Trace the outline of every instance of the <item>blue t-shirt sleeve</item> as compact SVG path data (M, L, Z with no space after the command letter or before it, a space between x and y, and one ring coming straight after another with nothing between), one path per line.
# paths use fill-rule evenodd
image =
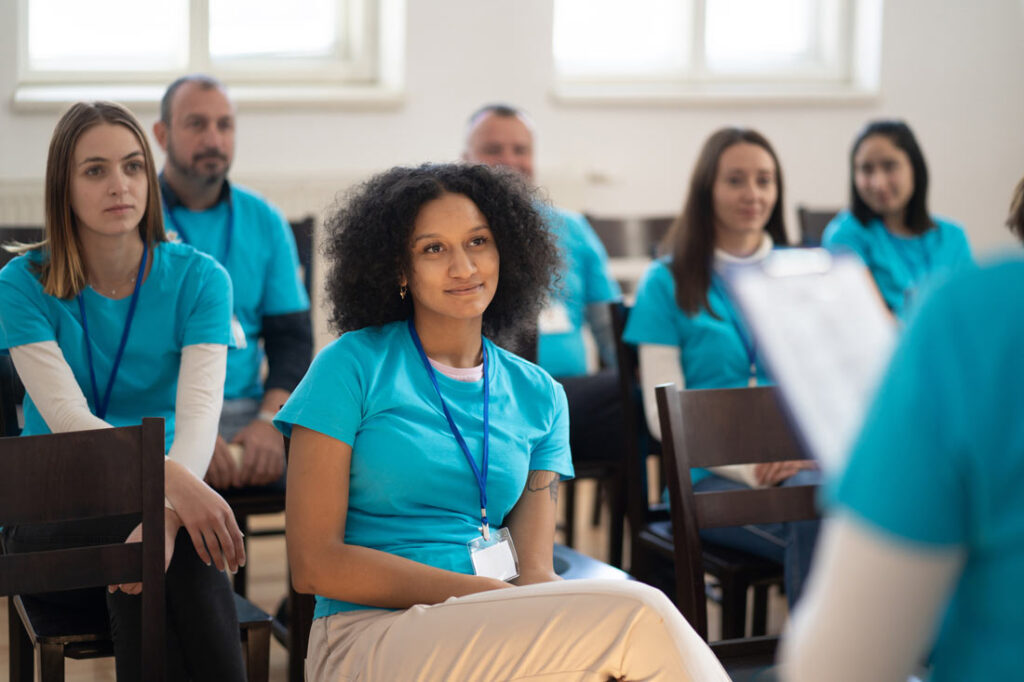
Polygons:
M309 299L302 280L299 275L299 261L293 233L290 226L277 209L270 209L272 213L272 249L265 286L264 315L280 315L308 310L310 306Z
M542 440L537 443L531 452L529 470L553 471L559 474L563 480L570 479L574 477L569 440L569 422L567 400L564 390L560 384L551 380L552 403L553 407L551 424Z
M298 425L329 436L352 446L363 417L365 382L360 369L359 354L355 344L347 343L344 336L323 349L316 357L305 375L277 415L273 423L287 437L291 437L293 426Z
M30 271L29 258L21 255L9 262L0 273L0 348L5 350L26 344L56 340L55 323L47 314L46 296L34 274Z
M944 295L949 291L945 286L919 308L896 351L841 478L831 486L831 499L873 526L898 537L932 545L963 544L968 531L966 518L969 441L965 422L971 418L962 410L964 397L971 395L971 386L960 369L970 365L959 342L963 315L951 313Z
M183 346L205 343L221 344L231 347L236 347L231 332L232 308L232 286L230 278L225 269L211 258L197 253L196 292L196 296L184 325Z
M584 272L586 291L586 303L600 303L618 300L621 296L621 292L617 282L611 277L608 267L608 258L606 250L591 226L583 216L578 216L579 229L583 247L580 257L584 264Z
M627 343L635 344L680 345L676 323L676 316L680 313L675 298L675 288L672 273L663 262L657 261L650 266L639 286L634 306L630 314L623 337Z
M831 220L824 230L822 238L822 246L832 251L852 251L858 255L862 261L868 264L868 254L863 233L865 229L853 215L848 212L844 211Z

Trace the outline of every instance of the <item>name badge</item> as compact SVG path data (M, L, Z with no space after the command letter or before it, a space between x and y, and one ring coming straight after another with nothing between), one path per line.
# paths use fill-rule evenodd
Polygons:
M555 301L542 310L538 319L538 325L540 333L549 334L567 333L573 331L573 326L569 316L568 310L564 303Z
M511 536L507 528L500 528L490 534L490 538L478 537L467 543L475 574L506 581L514 579L519 576L518 565L518 559Z
M231 332L237 349L243 349L247 347L247 341L245 331L236 315L233 314L231 324Z

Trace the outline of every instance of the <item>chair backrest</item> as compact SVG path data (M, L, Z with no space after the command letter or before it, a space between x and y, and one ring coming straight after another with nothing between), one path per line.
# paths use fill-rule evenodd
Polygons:
M638 376L638 353L635 347L623 341L623 334L631 308L622 302L610 302L609 306L615 340L620 394L626 439L625 450L626 462L626 509L632 533L636 533L652 521L667 518L667 512L661 507L652 507L649 502L649 483L647 475L647 455L661 453L657 442L650 436L644 416Z
M0 526L20 526L142 513L143 543L122 543L37 552L0 555L0 595L38 593L142 581L142 656L148 680L164 678L164 420L147 417L140 426L0 439Z
M19 378L9 355L0 355L0 437L10 437L20 435L21 428L18 416L18 408L24 401L25 390Z
M798 222L800 230L800 245L806 247L820 246L823 233L827 225L838 212L838 210L828 209L813 210L801 205L797 207Z
M290 222L297 249L299 261L302 268L305 289L310 296L312 296L314 250L315 240L315 216L309 215L301 219Z
M33 243L43 240L44 231L42 226L0 226L0 269L17 255L2 248L2 245L14 242L25 243Z
M674 216L632 217L603 217L589 214L585 216L602 242L610 258L623 258L652 257L674 220Z
M690 476L690 468L806 459L805 455L782 410L774 387L678 391L672 383L656 389L674 536L677 603L685 617L703 638L707 639L707 620L704 577L699 529L813 519L820 517L815 502L816 486L800 486L694 493Z

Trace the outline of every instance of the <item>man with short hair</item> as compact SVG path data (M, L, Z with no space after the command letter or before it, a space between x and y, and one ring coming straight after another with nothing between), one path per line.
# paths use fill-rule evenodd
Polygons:
M231 275L234 298L232 328L236 347L229 350L220 433L205 480L217 488L260 486L280 481L285 467L283 438L272 425L272 418L307 370L313 349L309 299L301 278L293 233L280 212L254 192L228 182L227 176L234 154L235 110L222 83L206 75L189 75L178 79L168 87L161 102L160 119L154 126L154 135L167 156L160 178L166 228L181 240L217 259ZM269 371L264 382L260 377L265 348ZM231 450L242 453L238 460Z
M536 207L546 221L563 256L564 263L548 306L541 314L538 323L537 363L561 383L565 389L570 413L570 445L575 466L585 462L617 463L621 460L625 429L615 366L615 342L607 303L621 298L620 288L608 272L606 251L593 229L581 214L538 203ZM511 168L533 183L534 126L524 112L506 104L490 104L479 109L469 119L462 158L468 162ZM606 370L588 375L583 329L585 323L589 325ZM621 541L610 547L610 562L621 565ZM611 520L621 539L622 513ZM621 503L623 491L612 491Z
M608 272L606 251L593 229L581 214L539 204L539 210L547 221L565 258L560 285L539 320L539 337L537 363L555 377L573 377L587 375L587 367L583 333L584 323L589 324L603 362L608 367L615 366L615 345L606 303L621 298L620 288ZM469 120L462 158L466 161L510 168L518 172L529 182L534 182L534 141L533 124L523 111L505 104L489 104L476 111Z

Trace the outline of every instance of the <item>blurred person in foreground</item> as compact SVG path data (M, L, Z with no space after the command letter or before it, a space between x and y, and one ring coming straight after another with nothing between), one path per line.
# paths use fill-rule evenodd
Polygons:
M843 474L827 490L832 513L824 531L808 587L786 635L781 652L783 679L798 682L809 680L905 680L923 662L930 664L930 681L1023 679L1024 663L1019 647L1024 635L1024 479L1024 360L1018 344L1024 336L1024 261L1019 258L964 271L926 297L901 340Z

